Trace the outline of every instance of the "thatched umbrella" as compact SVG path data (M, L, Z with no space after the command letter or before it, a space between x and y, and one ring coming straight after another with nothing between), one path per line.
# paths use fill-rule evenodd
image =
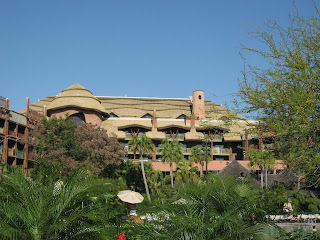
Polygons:
M125 191L120 191L117 196L122 200L122 201L127 203L128 210L130 211L130 215L136 216L136 205L137 203L141 203L144 199L144 198L140 193L129 190L123 190Z

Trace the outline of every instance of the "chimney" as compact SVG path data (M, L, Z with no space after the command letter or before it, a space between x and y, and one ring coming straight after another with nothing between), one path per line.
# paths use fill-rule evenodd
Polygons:
M205 111L204 96L204 92L201 90L195 90L197 91L193 91L193 101L192 112L196 119L205 119Z

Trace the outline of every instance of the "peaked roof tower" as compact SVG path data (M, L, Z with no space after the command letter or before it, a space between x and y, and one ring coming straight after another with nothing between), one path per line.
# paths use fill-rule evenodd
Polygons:
M61 92L59 95L57 95L47 107L48 111L58 109L72 107L80 108L88 110L91 110L99 112L104 113L106 112L104 107L102 106L100 101L95 97L93 96L92 92L77 83L75 83Z

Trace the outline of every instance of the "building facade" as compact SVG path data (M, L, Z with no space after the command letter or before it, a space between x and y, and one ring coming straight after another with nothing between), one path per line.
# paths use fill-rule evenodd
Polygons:
M194 146L205 147L208 159L208 169L204 168L204 171L218 172L228 165L231 161L236 160L243 166L247 168L249 161L245 159L244 150L249 147L250 140L248 134L245 134L245 130L250 122L238 115L230 119L230 111L220 105L204 99L204 92L199 90L193 92L191 97L187 98L150 98L95 96L87 89L76 83L55 96L50 96L30 105L30 110L49 117L65 117L66 113L75 121L80 123L83 122L95 124L106 130L109 135L114 135L124 146L128 152L126 159L134 159L134 154L129 150L128 143L133 136L140 136L145 135L151 139L156 147L152 156L143 160L150 161L156 170L169 171L169 165L161 161L162 155L159 148L162 140L165 138L169 139L176 139L183 144L183 149L184 159L187 160L191 157L191 148ZM26 115L26 110L22 110L21 113Z
M12 166L23 165L24 169L28 169L28 162L32 160L32 156L28 150L28 144L24 141L28 136L30 128L31 128L41 121L43 115L33 110L29 109L29 100L27 97L26 104L26 108L23 114L10 110L9 103L9 99L3 98L5 97L0 97L0 156L2 167L7 164Z

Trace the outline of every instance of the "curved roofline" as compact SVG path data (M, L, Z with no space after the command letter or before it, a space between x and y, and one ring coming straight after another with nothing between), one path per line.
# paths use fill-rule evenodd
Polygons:
M128 97L122 96L124 97L120 96L95 96L98 98L119 98L134 99L159 99L164 100L162 99L173 100L191 100L188 98L169 98L153 97Z

